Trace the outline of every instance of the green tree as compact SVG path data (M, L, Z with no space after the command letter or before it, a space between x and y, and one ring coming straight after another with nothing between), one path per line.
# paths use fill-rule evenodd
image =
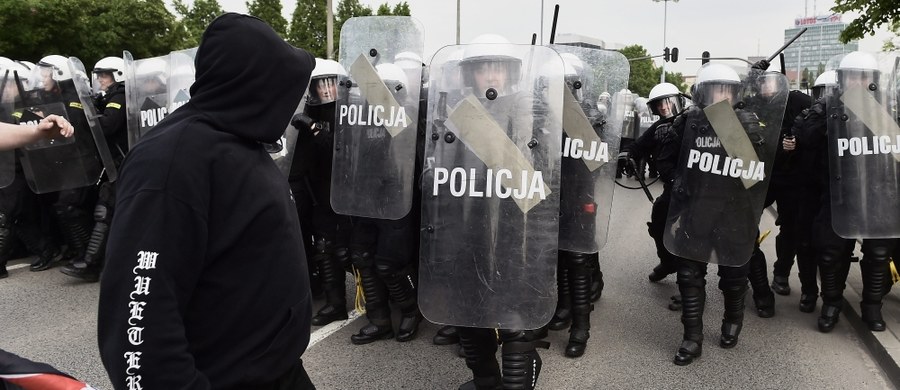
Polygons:
M327 39L326 32L327 4L326 0L298 0L296 7L293 13L288 35L287 36L287 41L294 46L304 48L315 56L321 58L325 58L327 50Z
M658 83L660 73L654 69L653 61L648 58L636 60L631 59L649 56L648 52L640 45L632 45L619 50L623 55L630 60L630 68L631 68L628 85L629 90L642 96L647 96L650 90L654 86Z
M280 36L285 37L287 34L287 21L282 15L282 6L280 0L252 0L246 3L249 14L262 20L269 24Z
M893 37L886 39L882 47L882 51L892 51L900 49L900 19L896 19L891 25L890 30L893 34Z
M341 29L344 23L352 17L367 16L373 16L373 11L369 6L365 6L360 3L359 0L340 0L335 14L334 29L334 35L335 48L339 48Z
M382 3L378 8L376 12L377 17L378 16L388 16L392 15L392 11L390 6L386 3Z
M0 24L3 28L3 33L0 37L0 53L7 57L24 60L36 61L46 55L55 54L78 57L88 68L101 58L108 56L121 56L123 50L129 50L137 58L160 55L171 51L175 43L184 39L184 34L179 30L174 16L166 8L162 0L109 0L101 2L90 0L29 0L25 1L0 1Z
M411 11L407 2L403 1L404 2L396 3L392 11L392 15L399 16L411 16Z
M856 12L861 13L859 17L848 24L845 30L841 32L840 39L843 44L853 40L862 38L866 35L874 35L875 29L879 28L884 25L889 24L894 28L900 21L900 7L898 7L896 0L835 0L835 6L830 9L836 13Z
M173 0L173 6L176 12L181 18L179 21L179 28L183 28L183 33L186 35L185 40L178 45L175 49L183 49L198 46L201 37L206 28L213 20L224 12L217 0L193 0L193 6L189 6L181 0Z

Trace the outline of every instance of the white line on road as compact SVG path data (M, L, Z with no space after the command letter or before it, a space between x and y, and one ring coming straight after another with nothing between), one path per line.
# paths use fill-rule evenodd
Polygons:
M22 263L24 264L18 264L7 267L7 270L15 270L23 268L30 266L30 264L26 263Z
M311 334L309 343L306 350L310 350L313 346L352 322L362 314L355 309L348 313L348 319L338 322L334 322L322 327Z

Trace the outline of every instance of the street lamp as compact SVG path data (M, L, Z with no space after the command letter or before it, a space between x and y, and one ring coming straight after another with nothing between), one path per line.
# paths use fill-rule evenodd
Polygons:
M660 2L660 1L664 2L664 26L663 43L663 47L667 47L666 44L666 39L667 17L667 3L671 1L676 3L680 0L652 0L655 2ZM660 83L665 82L665 61L663 61L661 69L661 76Z

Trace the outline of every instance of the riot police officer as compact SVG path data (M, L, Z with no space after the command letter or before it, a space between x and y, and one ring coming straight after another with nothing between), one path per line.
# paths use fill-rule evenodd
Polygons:
M813 244L820 250L820 269L823 305L818 323L819 331L830 332L837 323L842 306L843 295L850 255L855 245L853 238L863 238L861 268L863 279L862 301L860 305L862 319L871 331L884 331L885 325L881 311L883 295L887 293L890 279L890 256L896 245L896 237L900 236L900 221L890 212L899 209L896 179L897 153L864 154L848 147L851 142L862 144L881 137L871 137L887 129L868 127L873 123L881 123L877 126L896 126L896 117L887 122L875 122L872 118L885 115L887 110L884 106L891 98L884 95L885 90L877 60L870 54L863 52L852 52L842 59L837 70L837 84L835 90L827 96L826 115L818 119L827 123L827 152L818 153L829 161L830 175L826 183L830 188L830 200L824 192L822 206L817 224L818 231ZM868 180L884 181L876 192L872 190L874 184Z
M719 288L723 294L725 307L719 344L723 348L732 348L737 344L743 322L744 296L747 289L748 264L756 241L756 233L766 192L768 144L774 141L761 125L759 117L742 102L743 83L734 70L724 64L710 63L699 70L693 98L695 105L673 123L675 132L684 138L676 177L673 183L672 198L663 244L675 255L687 258L679 264L677 281L682 300L682 322L684 326L684 337L674 359L675 365L687 365L702 354L703 328L702 316L705 304L705 279L707 262L718 264ZM754 110L783 110L783 103L755 106Z
M542 365L532 333L523 329L538 329L550 320L556 301L555 273L557 260L558 236L547 231L558 232L560 144L562 138L563 62L555 51L546 47L509 44L502 36L479 36L470 45L444 47L435 55L429 75L434 87L430 90L423 190L420 281L420 305L427 318L435 323L457 325L460 343L474 378L460 388L493 389L502 388L529 389L535 386ZM458 50L464 51L459 67L460 84L446 86L444 67ZM498 340L502 345L502 366L497 360ZM445 86L461 91L453 95Z
M600 250L606 242L611 204L614 188L615 164L608 164L610 155L616 156L622 130L600 113L594 103L599 93L616 80L627 78L627 61L621 54L552 44L551 47L561 53L565 67L566 93L564 103L564 129L561 168L562 175L560 192L559 247L557 278L558 299L556 312L548 325L548 329L559 330L569 327L569 339L564 352L567 357L576 358L584 354L590 334L590 314L593 309L591 293L593 259L598 259Z
M347 76L346 72L337 61L317 59L312 74L302 118L293 122L299 131L296 156L293 160L289 178L297 207L305 240L311 240L312 252L308 258L311 262L310 269L316 270L325 296L325 304L312 318L311 325L320 326L347 318L345 283L345 269L350 269L349 241L349 218L336 214L330 204L332 154L335 117L335 103L338 91L338 78Z
M92 71L96 88L99 92L95 98L95 105L100 115L98 121L107 142L107 146L114 155L114 161L117 166L123 161L128 149L128 140L127 135L124 60L118 57L105 57L97 62ZM115 184L104 179L97 190L97 200L93 212L94 223L87 246L82 257L74 259L60 270L64 274L90 282L97 282L103 265L106 243L115 203Z
M620 158L625 158L624 164L634 171L637 161L651 157L656 161L655 165L663 185L663 193L654 201L651 213L651 219L648 223L648 233L654 241L660 262L647 277L652 282L657 282L677 271L678 259L667 250L663 243L663 236L676 166L681 146L679 136L673 132L672 125L676 118L685 111L685 98L675 85L668 83L660 83L651 89L647 105L652 113L661 118L655 122L632 144L624 147Z

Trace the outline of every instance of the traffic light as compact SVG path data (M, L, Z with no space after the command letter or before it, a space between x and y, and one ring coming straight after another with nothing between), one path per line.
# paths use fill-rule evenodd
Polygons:
M701 64L704 65L709 62L710 56L710 55L709 51L703 51L701 58L702 56Z
M669 47L665 47L664 49L664 53L663 57L665 62L669 62L670 60L670 51Z
M676 48L672 48L670 53L671 61L672 63L677 62L678 58L678 55L679 51L677 47Z

